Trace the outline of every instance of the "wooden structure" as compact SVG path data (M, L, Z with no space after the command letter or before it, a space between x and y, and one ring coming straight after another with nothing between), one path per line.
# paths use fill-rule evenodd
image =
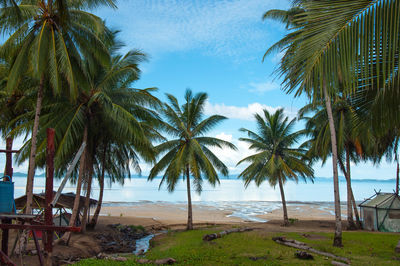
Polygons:
M363 226L364 229L373 231L396 232L400 232L400 197L395 193L385 193L377 192L376 194L359 204Z
M54 142L54 137L55 133L54 129L48 128L47 132L46 170L46 183L44 211L44 220L35 215L17 214L0 214L1 223L0 227L3 231L2 236L2 248L0 252L0 260L1 264L10 265L15 265L8 256L8 230L12 229L23 230L31 230L33 236L38 254L40 265L52 265L52 255L53 237L54 231L67 231L80 232L80 227L70 227L54 226L53 221L53 213L52 202L54 194L53 188L54 168L54 155L55 151ZM37 240L36 233L39 230L45 232L44 241L44 257L41 251L39 243ZM12 175L12 164L11 156L7 156L7 167L6 173L11 167L11 177ZM5 152L10 155L12 151L8 146ZM11 223L12 219L20 222L19 224Z
M68 213L67 210L73 210L74 202L76 195L75 193L62 193L59 197L53 208L59 209L59 215ZM42 213L44 210L44 206L46 206L45 193L40 193L38 194L33 194L32 209L38 213ZM20 197L15 199L15 205L17 210L24 211L26 204L26 195ZM80 195L80 200L79 204L78 213L82 210L85 203L86 197ZM89 203L90 207L96 206L98 201L91 198ZM55 196L56 192L53 190L53 197ZM77 224L79 224L79 217L77 220Z

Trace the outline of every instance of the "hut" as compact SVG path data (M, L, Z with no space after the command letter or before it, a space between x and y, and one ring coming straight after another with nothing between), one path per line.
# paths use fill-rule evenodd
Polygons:
M400 197L395 193L383 193L379 192L362 202L359 206L364 229L373 231L394 232L400 232Z
M55 224L58 224L69 221L68 209L72 211L74 205L75 195L77 194L71 193L64 193L60 195L60 196L54 208L59 210L55 213L55 217L56 215L62 216L61 220L55 221ZM46 205L45 202L45 196L44 192L39 194L33 194L32 209L38 214L43 212ZM15 199L15 203L16 209L22 211L25 209L26 201L26 195L20 197ZM85 201L85 197L81 196L80 197L79 210L82 210ZM90 198L90 207L96 206L98 201ZM80 223L79 218L77 223ZM56 192L53 192L55 196Z

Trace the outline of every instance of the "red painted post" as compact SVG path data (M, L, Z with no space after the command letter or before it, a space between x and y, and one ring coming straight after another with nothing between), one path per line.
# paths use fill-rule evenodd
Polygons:
M54 166L54 161L55 147L54 142L55 130L52 128L47 128L47 143L46 166L46 184L45 199L46 203L45 214L45 225L53 225L53 216L51 203L53 198L53 188ZM52 255L53 235L54 231L46 231L46 239L44 248L46 252L46 265L52 265Z
M13 174L12 161L12 153L9 151L12 151L13 139L11 138L7 138L6 141L6 150L10 152L7 152L6 155L6 160L5 175L7 175L11 177L11 179Z

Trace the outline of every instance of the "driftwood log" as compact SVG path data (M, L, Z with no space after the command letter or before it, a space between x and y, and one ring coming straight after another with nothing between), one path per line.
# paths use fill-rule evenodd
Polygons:
M208 234L203 236L203 240L206 241L211 241L224 236L231 233L240 232L251 231L254 229L250 228L236 228L238 229L234 229L222 231L218 233Z
M299 249L307 250L307 251L320 255L332 258L336 260L342 261L348 264L350 263L350 260L344 257L337 256L333 254L326 252L320 251L310 247L306 244L297 240L287 239L284 237L276 237L272 238L272 240L280 244Z
M344 263L335 261L331 261L331 264L337 266L348 266L349 264Z

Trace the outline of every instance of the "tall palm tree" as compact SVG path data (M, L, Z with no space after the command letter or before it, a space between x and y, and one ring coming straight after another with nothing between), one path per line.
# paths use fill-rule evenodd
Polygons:
M86 75L88 87L81 91L76 101L71 101L65 96L58 97L56 102L49 103L44 106L42 115L40 119L42 127L38 135L38 151L37 158L38 166L43 167L45 163L45 145L46 141L45 128L52 127L56 129L55 143L56 147L55 166L58 176L62 176L73 159L75 153L83 141L87 144L78 167L77 165L74 173L78 173L76 197L70 225L74 225L77 216L82 185L85 184L87 198L83 212L84 218L87 217L90 192L93 173L99 178L105 177L98 169L104 167L104 172L116 180L130 174L131 163L139 171L138 162L140 158L148 162L155 161L154 152L152 148L151 140L157 137L157 133L153 129L158 120L157 113L149 108L159 108L160 102L151 93L156 89L152 88L141 90L129 87L140 77L139 63L145 59L145 55L138 51L133 50L122 56L117 53L117 48L122 45L115 39L111 41L109 49L110 53L108 62L101 64L95 61L83 60L83 68ZM29 141L23 147L19 157L20 162L27 159L29 151ZM106 163L101 165L104 160L104 152L106 157L113 156L112 162L106 158ZM86 218L82 222L82 231L86 229Z
M203 177L214 187L219 181L217 170L225 176L228 176L228 169L225 165L209 148L211 147L237 149L232 143L217 138L205 136L206 133L226 118L219 115L214 115L204 119L204 108L207 98L207 93L200 93L193 95L191 90L187 90L185 94L185 102L181 107L174 96L167 94L169 105L165 104L162 112L166 120L162 128L170 135L177 138L162 143L155 147L156 151L159 155L163 154L162 158L157 162L151 170L149 175L148 180L152 180L160 173L164 171L160 184L167 183L167 187L170 192L174 190L181 176L186 179L188 203L188 213L187 230L193 229L190 176L193 176L193 182L199 194L202 188Z
M354 229L360 226L360 222L358 212L351 185L351 177L350 162L358 163L361 160L367 160L369 157L368 151L374 137L371 133L369 125L363 122L356 111L351 104L350 99L342 96L337 96L332 106L333 110L333 116L335 121L338 146L338 160L340 168L346 178L347 186L347 215L348 229ZM318 160L322 160L323 165L331 154L331 148L328 119L325 105L321 102L313 104L309 104L300 109L299 114L300 119L306 120L306 133L310 138L302 146L308 148L308 156ZM353 209L357 220L357 225L353 220ZM312 118L307 116L308 112L312 114Z
M31 77L27 75L21 83L19 87L11 92L6 89L9 76L15 54L13 52L8 54L0 54L0 106L3 106L0 110L0 135L4 140L9 139L11 142L11 147L14 138L22 133L20 131L15 135L10 134L15 128L22 124L27 122L29 116L23 114L32 113L32 106L33 94L37 85Z
M35 112L35 119L33 125L26 191L27 197L26 213L31 212L34 172L35 174L35 160L37 144L37 135L39 127L39 119L43 100L44 90L59 93L66 87L70 97L76 98L78 94L78 83L85 82L80 77L81 56L93 56L100 61L107 55L107 51L99 36L106 32L103 21L95 15L86 12L86 10L99 5L106 5L114 6L113 0L89 0L69 2L58 0L45 0L33 1L18 0L14 1L2 1L2 7L0 11L0 32L4 34L11 34L2 47L5 51L12 50L16 44L20 45L18 55L13 63L6 89L11 91L17 87L26 73L30 72L39 82Z
M264 108L263 113L264 117L258 114L254 114L257 124L257 132L242 128L239 130L248 134L248 138L240 138L241 141L247 142L250 146L250 150L254 150L256 154L247 157L238 162L238 165L242 163L251 163L238 177L244 179L246 188L253 180L258 187L267 179L272 187L279 185L283 208L283 220L285 226L289 225L285 196L283 187L285 182L289 179L295 180L297 182L300 177L305 180L308 178L313 180L313 170L310 165L305 159L305 154L306 150L293 147L297 142L303 133L302 131L292 132L295 121L295 118L288 123L288 117L284 117L283 109L278 109L275 113L271 114Z
M284 39L286 40L281 47L285 52L280 64L278 73L284 77L283 86L287 92L296 91L296 97L304 92L311 98L320 100L318 94L322 96L325 102L329 121L331 138L335 205L335 227L334 246L342 246L340 203L337 168L337 152L334 119L332 113L331 98L337 88L344 84L347 94L358 90L373 91L383 94L392 91L399 85L398 71L399 67L400 27L398 27L400 2L395 0L334 1L325 0L317 1L299 0L294 2L296 6L304 11L294 17L292 24L296 25ZM399 101L390 101L392 107L397 106Z

